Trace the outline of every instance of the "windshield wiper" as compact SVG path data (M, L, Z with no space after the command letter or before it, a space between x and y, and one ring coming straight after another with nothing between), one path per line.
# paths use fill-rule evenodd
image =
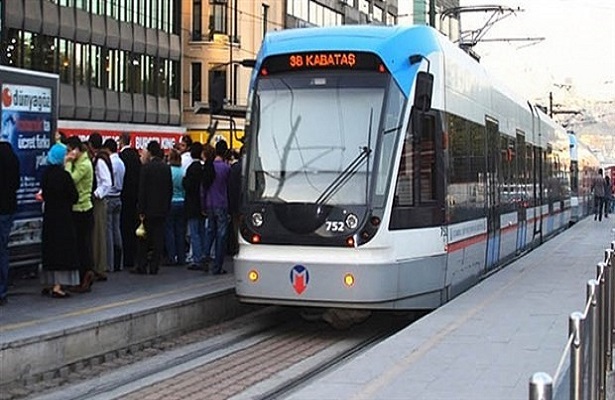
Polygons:
M278 184L276 191L272 197L277 198L281 192L287 177L286 176L286 166L291 147L291 143L295 138L297 133L298 127L301 121L301 116L297 116L296 120L292 125L288 138L284 146L282 153L282 157L280 160L280 174Z
M348 182L356 173L363 162L368 159L368 157L372 150L365 146L361 150L359 154L336 178L323 192L316 201L317 205L323 204L327 202L338 192L340 188Z
M327 202L355 175L364 161L368 160L370 154L372 150L369 146L363 146L360 151L360 152L340 174L327 187L318 198L316 201L317 205L325 204ZM373 108L370 113L370 120L368 130L368 138L371 138L372 123L373 117Z

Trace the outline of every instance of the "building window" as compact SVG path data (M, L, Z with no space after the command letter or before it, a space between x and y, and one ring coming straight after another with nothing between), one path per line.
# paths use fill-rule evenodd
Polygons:
M201 0L193 0L193 13L192 40L197 41L202 40L202 5Z
M73 43L69 41L64 39L59 39L59 52L60 72L60 78L61 82L71 84L73 83L72 77L71 60L73 60Z
M131 21L132 13L132 1L126 0L120 0L118 4L119 18L120 21L129 22Z
M213 40L213 35L217 33L227 34L227 8L225 4L212 4L210 8L209 33L209 40Z
M365 14L369 14L369 11L370 5L368 0L358 0L360 1L359 6L359 11L363 12Z
M208 82L209 86L209 93L208 100L210 107L214 107L218 106L222 108L222 104L217 105L213 103L215 99L221 98L225 98L227 83L227 73L226 69L217 68L219 69L210 69L209 72Z
M180 65L179 61L170 61L169 72L171 84L169 96L174 99L179 99L180 95L180 75L179 73L180 69Z
M102 88L103 86L101 70L101 47L93 45L91 45L90 49L89 72L89 78L90 86L98 88Z
M197 102L202 102L202 63L198 62L194 62L196 63L192 63L191 80L191 91L192 107Z
M269 5L266 4L262 4L262 13L263 33L263 37L264 37L268 30L268 21Z
M238 92L239 69L239 65L234 64L236 65L232 65L233 70L232 95L233 93L232 100L232 104L236 105L237 104Z
M389 13L387 15L387 25L395 25L397 23L396 18L397 17L393 14Z
M87 74L89 54L89 45L84 45L80 43L75 43L75 56L74 61L75 79L75 83L80 85L85 86L87 82Z
M144 93L144 85L145 77L147 76L143 67L146 63L145 55L133 54L132 67L133 91L133 93Z
M157 67L158 77L157 81L158 85L158 97L169 97L169 91L168 89L169 85L169 64L168 60L162 59L158 59L158 65Z
M54 38L49 36L33 33L24 32L24 47L23 51L24 57L24 67L39 71L54 72L56 52L55 47L55 42Z
M120 61L118 56L119 50L111 49L107 49L105 56L105 67L106 87L108 90L117 91L119 90L119 65Z
M383 10L380 8L376 6L374 6L373 9L373 16L374 20L379 22L383 22Z
M129 85L128 84L128 75L129 67L128 69L129 58L127 58L127 54L125 51L117 50L117 54L116 56L118 61L118 66L116 67L117 75L118 91L123 93L128 92Z
M91 12L93 10L91 10L89 2L85 0L75 0L75 4L76 8Z
M149 63L148 76L148 80L147 91L146 93L150 95L155 96L159 93L157 92L158 82L158 69L159 59L153 56L149 56L148 65Z

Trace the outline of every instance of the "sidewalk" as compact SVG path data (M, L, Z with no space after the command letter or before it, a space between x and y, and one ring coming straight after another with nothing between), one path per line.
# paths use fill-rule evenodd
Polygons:
M69 298L63 299L56 299L41 295L42 286L37 277L28 279L20 278L15 280L9 291L9 303L0 309L0 333L12 329L14 324L29 325L35 325L51 318L60 318L69 313L78 314L90 313L101 308L111 308L126 304L145 301L177 292L181 292L195 285L199 286L214 281L218 281L219 276L211 276L202 272L187 270L187 266L179 267L167 267L163 266L158 275L145 275L131 274L127 271L108 273L108 282L95 282L90 293L74 294ZM232 259L228 258L225 262L225 267L230 273L223 278L232 278Z
M586 301L586 285L588 280L595 278L597 263L603 260L605 250L613 239L612 229L615 218L598 223L588 217L440 308L429 314L393 337L321 377L287 398L294 400L323 399L343 399L486 400L516 400L529 399L529 378L537 371L554 375L568 338L568 316L575 311L582 311ZM567 398L569 382L556 382L555 399Z

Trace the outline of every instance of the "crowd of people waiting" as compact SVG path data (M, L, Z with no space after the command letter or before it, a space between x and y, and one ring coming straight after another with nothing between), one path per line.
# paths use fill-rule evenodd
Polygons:
M47 156L47 165L41 177L41 189L37 195L43 209L42 240L42 294L55 298L71 297L71 293L88 293L95 281L106 281L108 273L125 269L134 274L158 274L161 265L183 266L217 275L227 273L223 268L225 255L238 252L237 229L241 172L239 154L230 150L224 139L216 142L215 147L195 141L185 134L176 146L165 155L158 141L151 141L141 153L132 147L129 133L122 134L117 141L111 138L104 140L99 133L92 133L86 142L75 136L66 137L59 131ZM9 143L0 143L0 182L6 190L0 198L0 305L5 304L8 281L8 237L17 202L15 194L19 187L19 162ZM144 234L138 235L139 226Z

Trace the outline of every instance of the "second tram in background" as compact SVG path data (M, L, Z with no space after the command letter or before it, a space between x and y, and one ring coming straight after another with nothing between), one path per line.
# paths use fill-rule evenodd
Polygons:
M572 160L570 136L536 107L519 98L489 77L478 63L432 28L423 26L405 27L344 26L287 30L268 34L259 53L251 85L246 131L240 251L235 261L236 293L241 302L335 309L376 310L429 310L439 306L470 287L499 266L570 225L573 199L577 216L588 213L589 180L599 163L588 151L577 152Z

